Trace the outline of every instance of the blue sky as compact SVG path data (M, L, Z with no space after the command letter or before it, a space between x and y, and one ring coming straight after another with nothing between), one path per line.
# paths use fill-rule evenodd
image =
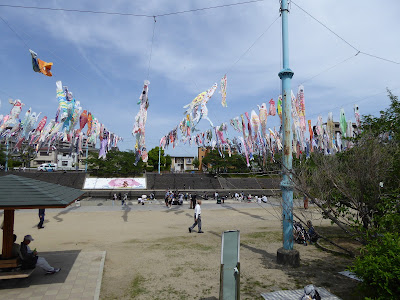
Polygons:
M69 87L84 109L91 111L107 128L125 139L120 144L121 150L133 149L134 141L131 134L134 117L139 109L137 102L145 79L150 79L148 119L146 129L147 149L157 146L161 137L178 125L183 116L183 106L191 102L193 98L210 87L228 71L227 108L222 108L220 94L215 93L208 105L210 119L217 125L245 112L257 111L257 105L281 94L278 74L281 68L281 19L277 20L242 58L238 60L279 15L279 0L267 0L248 4L160 17L156 18L150 68L147 76L154 22L153 18L0 7L0 16L18 33L19 37L0 19L0 43L0 84L1 114L10 113L8 98L19 98L25 104L21 117L28 108L54 119L58 104L56 98L56 81L60 80ZM289 19L290 51L290 66L294 73L292 88L296 93L298 85L304 82L307 119L312 119L313 125L320 113L325 121L329 111L333 112L334 120L338 120L340 107L344 108L348 119L354 120L353 104L359 104L361 114L377 114L390 104L385 92L387 86L399 95L399 65L360 54L355 50L292 4ZM332 0L320 1L296 0L295 3L321 21L360 51L395 61L400 63L400 35L395 32L400 26L400 20L396 14L400 9L400 2L393 0L387 2ZM15 5L131 13L153 15L240 2L220 0L99 1L24 1L14 0L7 3ZM52 78L33 72L28 47L34 50L42 60L54 62ZM169 155L196 155L198 149L180 144L177 148L166 150ZM279 117L268 118L268 127L279 126ZM198 125L201 130L208 130L208 122L204 120ZM326 70L348 58L349 60L327 71ZM230 129L230 138L236 134Z

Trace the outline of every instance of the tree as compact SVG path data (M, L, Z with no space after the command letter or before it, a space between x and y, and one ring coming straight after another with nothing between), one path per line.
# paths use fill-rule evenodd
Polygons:
M192 163L195 168L199 168L199 164L200 166L199 162L198 157L195 157L192 162Z
M155 147L148 152L148 163L147 161L148 166L152 166L154 171L158 169L159 157L159 147ZM164 150L161 149L160 158L160 169L163 170L165 169L166 158L164 155Z
M322 211L324 217L329 218L350 236L364 244L368 243L370 236L376 236L392 230L399 230L399 221L395 217L399 209L400 173L400 104L397 97L388 90L391 104L387 111L382 111L380 117L367 116L363 117L360 135L352 140L354 147L338 154L329 156L314 152L310 159L299 162L295 168L293 175L294 182L297 190L308 196Z
M30 167L30 162L36 157L37 153L34 147L30 145L27 144L23 149L21 149L18 156L20 160L25 167Z
M166 158L165 165L165 170L170 170L172 164L172 160L170 155L166 155L165 160Z
M217 173L240 172L249 172L245 162L242 156L238 154L233 154L229 157L228 153L224 151L223 158L217 150L212 150L206 154L202 161L203 166L208 169L212 173Z
M22 165L22 162L16 159L15 158L12 154L11 151L11 147L9 148L8 161L8 168L11 169L15 167L18 167ZM0 165L5 166L6 158L6 147L2 145L0 147Z
M139 162L135 166L135 160L136 154L132 151L118 151L112 150L107 153L106 159L99 158L97 152L90 152L87 159L88 165L88 169L95 175L101 177L113 176L114 177L136 176L142 173L144 168L144 164L140 158Z

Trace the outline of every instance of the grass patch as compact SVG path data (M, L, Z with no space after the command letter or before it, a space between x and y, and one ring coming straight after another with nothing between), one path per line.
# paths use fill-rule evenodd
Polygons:
M164 239L161 239L156 242L158 243L153 243L147 247L149 250L153 250L160 249L166 251L183 250L189 249L193 250L204 251L209 251L215 249L215 246L203 245L205 244L197 243L192 243L186 239L178 238L168 238Z
M156 291L156 293L158 296L152 299L159 300L170 299L174 299L185 300L190 298L188 294L184 291L180 291L172 287L167 287L169 288L165 288L160 291Z
M142 294L147 293L147 290L143 287L143 283L146 281L144 277L143 276L139 274L140 275L136 275L132 281L129 290L129 296L133 299Z
M270 242L275 242L282 241L282 234L281 232L273 231L264 231L262 232L255 232L243 235L244 241L252 241L254 242L255 240L260 241L260 240Z
M274 286L274 282L270 284L256 280L252 277L246 277L241 283L241 294L243 294L242 298L247 299L263 299L260 295L261 292L264 292L273 286Z
M122 243L140 243L140 240L138 239L129 239L131 240L127 240Z
M181 275L181 273L184 268L180 266L181 267L178 267L172 268L172 272L170 276L171 277L180 277Z

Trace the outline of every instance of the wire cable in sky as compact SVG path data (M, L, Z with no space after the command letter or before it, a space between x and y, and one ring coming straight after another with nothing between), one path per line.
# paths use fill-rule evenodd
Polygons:
M295 3L296 2L291 1L291 3L292 3L301 10L313 19L324 27L333 34L344 42L358 52L359 51L361 51L347 41L332 30L320 21L305 10Z
M266 0L252 0L248 1L234 3L207 7L195 9L186 10L154 15L140 14L117 12L100 11L90 10L67 9L63 8L40 7L34 6L13 5L9 4L0 4L0 7L18 8L27 9L45 10L58 11L72 12L85 13L96 14L117 15L121 16L144 17L149 17L147 18L160 17L174 15L207 10L233 6L242 5L258 2L262 2Z
M230 66L228 70L225 74L228 74L235 65L249 52L252 48L261 38L272 26L280 17L279 15L266 29L251 45L234 63Z
M50 52L52 55L60 60L69 67L73 70L75 71L85 78L85 79L89 80L91 80L76 68L73 66L69 64L64 60L52 51L50 49L46 48L46 51ZM4 18L0 16L0 18L8 27L22 42L26 47L28 50L32 48L25 42L25 41L17 31L13 29L13 28Z
M313 76L301 82L302 86L305 82L309 81L322 74L328 71L345 62L346 62L351 59L356 57L361 52L358 52L354 55L352 55L344 60L328 68Z
M376 93L376 94L366 96L362 98L360 98L352 102L350 102L331 108L326 109L317 113L312 113L314 114L307 115L308 118L316 116L321 115L322 112L332 111L338 109L342 108L345 106L352 105L358 103L363 102L371 98L378 96L382 94L387 93L387 90L384 90L386 91ZM394 91L395 90L400 89L400 87L396 87L398 88L390 89L390 91Z
M380 57L367 53L360 51L360 53L368 56L382 60L396 64L400 64L400 63L392 60L387 59Z
M10 30L14 32L14 33L24 44L29 50L30 48L26 42L24 40L18 33L18 32L15 31L7 21L0 16L1 20L8 26Z
M400 62L398 62L384 58L380 57L364 52L360 50L354 46L349 42L340 36L335 32L327 26L320 21L305 10L295 3L296 2L291 1L294 5L321 25L337 37L352 48L361 54L363 54L371 57L389 62L396 64L400 64Z
M148 67L147 76L146 78L149 79L149 75L151 62L152 54L153 45L154 37L156 22L156 17L154 16L153 30L152 35L150 51Z

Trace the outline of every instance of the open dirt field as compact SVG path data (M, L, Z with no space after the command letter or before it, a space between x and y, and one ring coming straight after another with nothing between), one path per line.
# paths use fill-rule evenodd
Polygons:
M256 207L249 208L244 206L230 204L217 208L209 203L202 206L203 234L189 233L188 228L193 222L193 210L188 209L188 205L167 209L157 204L149 205L149 210L136 210L139 205L134 204L122 210L85 211L80 208L72 207L63 211L46 210L45 229L39 230L35 227L38 221L37 211L16 213L15 222L15 232L18 236L18 242L26 234L32 234L35 239L33 246L40 251L75 250L89 251L106 250L107 252L100 299L217 299L219 291L221 233L225 230L240 230L241 236L240 260L241 264L241 299L261 299L260 292L301 288L310 283L324 287L343 299L356 299L351 293L356 286L356 282L336 273L345 269L351 260L323 252L312 246L294 245L300 251L301 267L293 269L276 265L276 250L282 246L281 224L276 215L277 209ZM314 221L315 225L321 225L320 221ZM325 226L331 226L326 221Z

